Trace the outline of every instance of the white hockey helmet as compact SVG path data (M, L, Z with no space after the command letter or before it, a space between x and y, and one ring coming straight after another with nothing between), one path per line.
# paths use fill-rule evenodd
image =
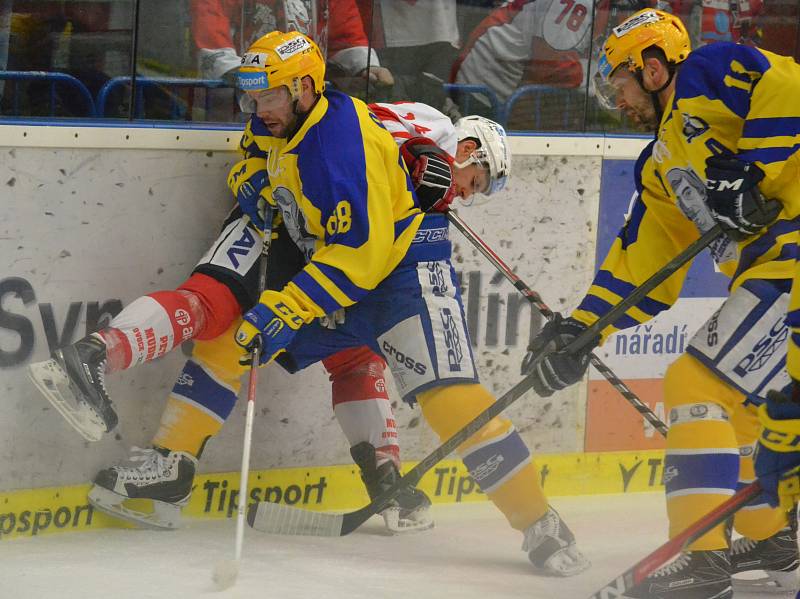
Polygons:
M458 167L464 167L472 163L476 163L485 166L489 173L489 185L484 195L489 195L501 190L504 186L510 171L511 163L511 157L507 141L507 136L504 128L497 123L484 117L472 115L461 118L455 124L459 142L470 138L476 140L479 146L466 161L453 163Z

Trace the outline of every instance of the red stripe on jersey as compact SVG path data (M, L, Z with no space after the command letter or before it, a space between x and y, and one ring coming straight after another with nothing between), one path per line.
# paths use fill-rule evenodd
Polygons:
M384 106L382 106L375 104L370 104L369 107L372 112L382 121L390 121L401 122L401 121L397 114Z

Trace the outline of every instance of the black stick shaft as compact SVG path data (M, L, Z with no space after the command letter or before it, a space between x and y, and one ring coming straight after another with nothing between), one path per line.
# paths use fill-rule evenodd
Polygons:
M517 275L503 261L456 213L450 211L446 213L448 219L495 267L516 288L534 305L545 318L552 319L554 315L552 311L544 302L540 295L532 289ZM601 374L642 416L648 423L665 436L668 428L649 407L599 358L595 354L591 354L590 359L591 363Z

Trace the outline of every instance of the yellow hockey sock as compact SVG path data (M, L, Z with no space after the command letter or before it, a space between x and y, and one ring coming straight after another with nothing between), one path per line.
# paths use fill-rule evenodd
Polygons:
M497 416L457 449L474 479L505 516L513 528L523 530L544 515L548 506L540 482L538 471L531 461L529 452L510 420ZM493 396L480 384L442 386L421 393L418 398L423 414L431 427L444 442L470 421L494 402Z

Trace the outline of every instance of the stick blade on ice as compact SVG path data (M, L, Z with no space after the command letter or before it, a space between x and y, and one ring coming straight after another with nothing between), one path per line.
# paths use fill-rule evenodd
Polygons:
M238 578L239 564L238 560L225 560L216 564L212 574L212 580L216 590L221 591L229 588L233 586Z
M330 537L337 537L342 535L343 515L311 511L284 505L267 502L259 502L248 509L247 518L248 524L253 528L262 532L287 535L300 535Z

